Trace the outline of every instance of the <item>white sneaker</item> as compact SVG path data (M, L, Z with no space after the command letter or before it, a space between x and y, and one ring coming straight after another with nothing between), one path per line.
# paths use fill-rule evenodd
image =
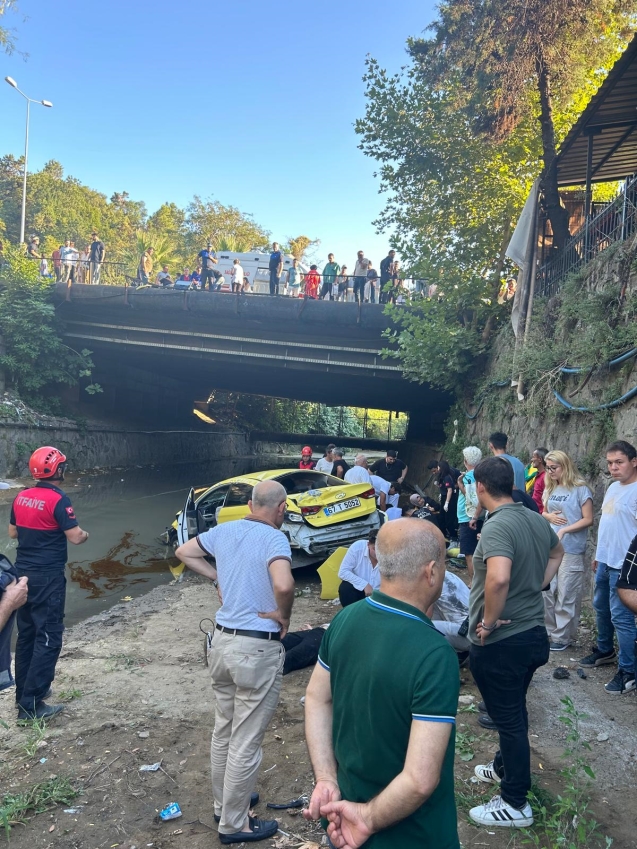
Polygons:
M477 765L474 770L475 776L481 781L498 785L501 783L501 779L494 770L494 760L485 765Z
M490 826L513 827L519 828L531 826L534 821L531 807L527 802L521 810L513 807L505 802L498 794L485 804L475 807L469 811L470 818L475 822L481 825Z

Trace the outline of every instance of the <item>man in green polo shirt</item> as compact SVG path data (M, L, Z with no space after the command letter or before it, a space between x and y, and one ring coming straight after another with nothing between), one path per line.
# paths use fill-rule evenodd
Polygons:
M481 505L488 512L473 559L474 571L469 607L470 669L498 731L500 747L492 762L475 767L475 775L479 780L500 786L500 793L485 804L472 808L469 816L476 822L485 826L526 827L533 824L533 813L527 797L531 782L526 693L536 670L549 660L549 643L544 621L543 587L548 585L558 570L563 554L562 545L549 524L540 515L513 501L514 471L507 458L495 456L482 461L474 469L477 494Z
M454 651L424 613L440 596L443 584L445 544L441 532L430 523L406 518L384 524L375 541L382 586L369 597L346 608L335 617L323 640L315 669L306 693L306 735L316 783L305 818L326 818L328 835L333 847L380 849L459 849L453 778L456 715L459 687L458 666Z
M320 298L323 299L327 296L331 296L333 285L340 270L340 265L335 262L334 255L330 253L328 256L328 261L323 270L322 279L322 287L320 293Z

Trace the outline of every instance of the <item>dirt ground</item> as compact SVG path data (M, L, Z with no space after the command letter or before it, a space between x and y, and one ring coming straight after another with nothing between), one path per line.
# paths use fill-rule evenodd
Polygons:
M65 693L70 700L64 713L51 724L36 749L32 731L16 727L13 689L0 694L0 716L9 726L5 730L0 723L0 797L53 777L68 776L82 792L69 809L60 806L14 826L9 837L12 849L143 849L203 849L218 844L211 806L208 751L213 712L211 687L204 661L204 638L198 627L201 619L213 616L218 604L213 588L193 576L179 584L167 584L133 601L125 602L68 630L52 698ZM593 789L593 810L604 834L611 836L617 849L636 849L634 819L637 779L637 701L634 694L615 698L604 693L603 685L613 674L612 667L591 672L586 681L577 677L575 659L586 651L591 638L584 628L580 646L566 651L557 661L571 668L569 680L553 680L554 661L538 672L529 694L533 770L540 785L559 794L565 731L558 719L561 698L570 695L578 709L590 715L583 725L583 735L591 744L590 762L597 776ZM265 801L283 802L311 792L312 775L303 736L303 695L311 672L310 668L285 676L278 712L265 737L264 755L258 787L262 799L255 812L266 817ZM457 787L460 795L459 826L463 846L501 848L520 844L507 828L495 833L469 825L466 815L467 797L488 798L490 788L471 781L475 764L489 761L496 748L496 734L480 729L469 705L458 716L458 733L464 744L456 759ZM264 846L289 847L322 842L322 831L304 821L298 810L277 814L282 829L276 839L262 842ZM319 584L312 584L309 595L296 598L292 627L329 621L340 607L319 599ZM157 812L174 800L180 804L184 816L168 823L156 823ZM461 669L462 695L480 699L467 669ZM161 761L159 772L141 772L140 766Z

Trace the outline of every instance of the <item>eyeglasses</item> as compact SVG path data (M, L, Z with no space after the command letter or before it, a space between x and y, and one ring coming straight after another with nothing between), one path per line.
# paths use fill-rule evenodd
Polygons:
M559 463L558 465L552 466L547 465L546 468L549 471L554 472L560 467Z

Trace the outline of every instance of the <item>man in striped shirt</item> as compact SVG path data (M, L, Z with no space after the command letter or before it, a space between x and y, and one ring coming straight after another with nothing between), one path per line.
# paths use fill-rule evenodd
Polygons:
M321 644L318 661L306 693L306 735L316 783L305 818L326 820L330 846L373 849L423 849L426 845L438 849L459 849L453 779L455 724L459 687L458 664L453 650L424 613L440 597L445 573L443 535L431 523L399 518L382 526L375 543L381 577L380 590L341 611L334 619Z

